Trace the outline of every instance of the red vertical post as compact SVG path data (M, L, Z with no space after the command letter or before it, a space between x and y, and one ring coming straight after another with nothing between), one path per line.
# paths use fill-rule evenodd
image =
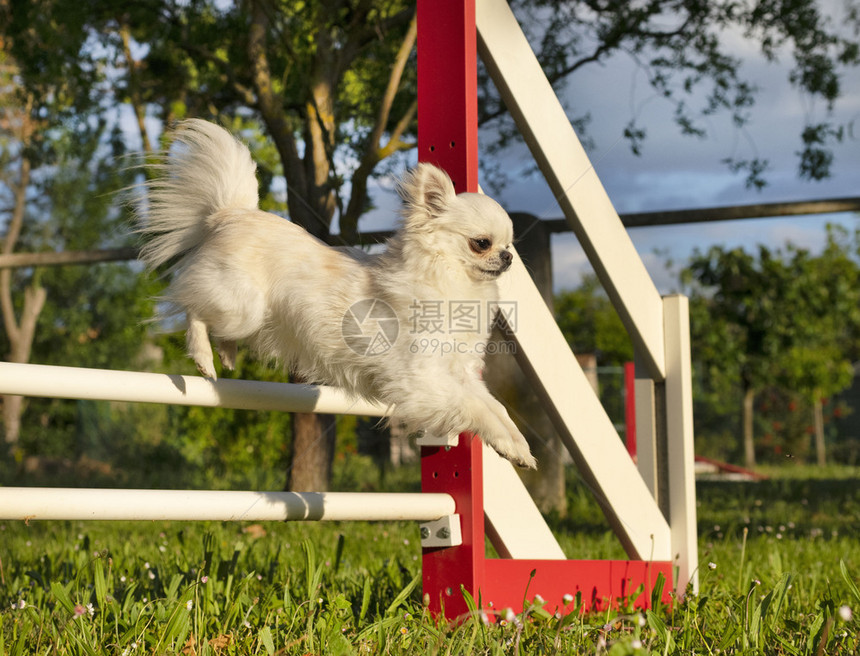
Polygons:
M417 0L418 33L417 38L418 93L418 160L433 163L446 170L454 182L457 193L478 191L477 111L477 56L474 0Z
M478 191L477 112L477 56L474 0L417 0L418 154L420 161L433 163L444 169L452 179L457 193ZM431 612L453 618L468 610L460 586L474 596L484 583L484 529L481 445L478 439L463 433L456 448L422 447L422 490L426 492L444 492L453 495L461 521L463 543L456 547L425 549L423 553L423 589Z
M434 615L445 614L450 620L468 611L461 587L477 600L478 592L484 585L484 566L485 552L481 442L465 433L460 435L458 447L422 447L422 491L448 493L454 498L461 524L462 544L454 547L428 548L423 549L423 591L430 610Z
M632 362L627 362L624 366L625 413L625 438L627 450L631 457L635 457L637 452L636 431L635 392L635 364Z

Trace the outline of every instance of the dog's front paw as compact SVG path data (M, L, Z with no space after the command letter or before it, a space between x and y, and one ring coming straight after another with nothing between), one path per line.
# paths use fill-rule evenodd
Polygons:
M537 461L531 453L527 444L523 445L515 444L513 449L507 453L500 453L500 455L511 462L516 466L525 469L537 469Z
M228 340L220 341L217 346L217 351L223 367L229 370L234 370L237 356L237 345L236 341Z
M217 374L214 367L214 362L210 360L209 362L202 362L196 359L195 363L200 374L205 377L213 380L217 380Z

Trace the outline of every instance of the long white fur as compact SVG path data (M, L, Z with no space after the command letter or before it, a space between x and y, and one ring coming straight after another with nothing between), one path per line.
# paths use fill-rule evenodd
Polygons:
M352 394L394 405L394 420L434 434L472 431L505 457L521 466L536 467L528 445L502 405L488 391L480 376L490 328L486 315L473 331L423 335L415 331L416 303L476 303L486 314L489 303L498 299L496 278L510 266L511 220L496 202L480 194L457 194L444 171L423 163L403 177L398 190L404 202L401 225L383 253L372 255L331 248L289 221L259 210L255 167L247 147L218 126L200 119L182 122L174 133L174 148L162 163L163 175L148 185L148 201L141 203L139 231L148 238L141 252L150 269L172 262L173 276L165 298L188 316L187 349L203 375L216 378L211 341L215 343L224 366L232 369L238 340L247 341L261 357L277 359L307 381L340 386ZM342 335L342 319L355 302L374 298L389 304L398 318L399 334L387 353L361 356L351 349ZM421 339L436 339L437 349L421 348Z

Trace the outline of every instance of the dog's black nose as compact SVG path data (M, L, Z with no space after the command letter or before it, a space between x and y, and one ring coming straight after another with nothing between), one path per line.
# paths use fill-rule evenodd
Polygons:
M513 258L512 253L506 250L504 250L498 253L504 267L506 268L510 266Z

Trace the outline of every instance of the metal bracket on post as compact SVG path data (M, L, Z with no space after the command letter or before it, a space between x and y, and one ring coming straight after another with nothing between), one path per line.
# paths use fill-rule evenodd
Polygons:
M444 436L436 435L425 433L420 437L416 439L416 445L420 447L424 446L429 447L456 447L459 443L459 434L455 432Z
M462 534L459 514L454 514L445 516L436 520L420 524L421 540L421 544L422 548L427 548L448 547L457 546L462 544Z

